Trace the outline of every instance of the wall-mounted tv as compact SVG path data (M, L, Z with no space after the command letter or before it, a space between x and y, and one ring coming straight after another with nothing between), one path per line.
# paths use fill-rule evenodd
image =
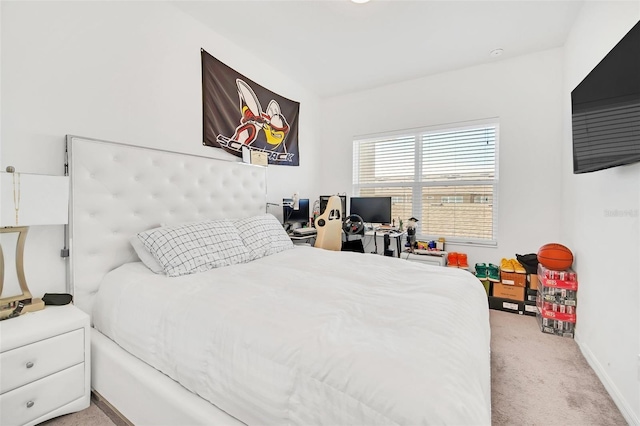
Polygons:
M583 80L571 93L572 107L573 169L575 174L591 172L640 161L640 22L638 22Z

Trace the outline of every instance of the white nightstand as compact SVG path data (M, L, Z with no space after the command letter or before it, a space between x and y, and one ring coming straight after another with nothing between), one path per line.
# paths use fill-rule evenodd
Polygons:
M88 408L90 401L90 343L89 334L90 320L88 315L72 305L64 306L46 306L44 310L25 314L21 316L0 322L0 425L33 425L54 417Z

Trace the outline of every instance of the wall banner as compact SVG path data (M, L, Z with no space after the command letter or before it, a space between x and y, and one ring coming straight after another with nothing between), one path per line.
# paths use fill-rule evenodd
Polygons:
M245 144L250 150L268 153L268 164L299 166L298 131L299 102L292 101L270 91L232 69L201 49L203 101L203 145L221 148L237 156L242 157L242 148Z

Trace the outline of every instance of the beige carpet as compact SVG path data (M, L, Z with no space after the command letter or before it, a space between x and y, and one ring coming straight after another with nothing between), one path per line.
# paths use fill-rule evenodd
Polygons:
M114 426L116 425L96 404L92 398L90 407L84 410L79 412L58 417L41 423L40 426L88 426L88 425L95 426Z
M601 383L587 363L574 340L541 333L534 317L490 310L492 337L492 424L497 426L506 425L623 425L627 424ZM44 423L48 426L74 426L78 425L109 426L116 425L92 402L91 407L81 412L60 417Z
M492 338L492 425L628 425L602 384L584 358L574 340L540 332L535 317L490 310Z

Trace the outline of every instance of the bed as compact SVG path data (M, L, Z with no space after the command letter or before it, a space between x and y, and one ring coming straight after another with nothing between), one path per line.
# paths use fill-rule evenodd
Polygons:
M401 259L349 252L335 252L304 246L287 245L273 225L274 218L266 213L267 168L68 135L67 146L71 191L69 284L77 306L92 316L92 388L133 424L491 424L489 326L486 295L480 282L466 271L407 262ZM187 273L164 262L168 275L153 273L132 248L132 236L139 236L146 243L192 227L216 233L237 229L248 251L236 246L222 250L235 262ZM258 253L252 246L253 236L269 232L272 250Z

